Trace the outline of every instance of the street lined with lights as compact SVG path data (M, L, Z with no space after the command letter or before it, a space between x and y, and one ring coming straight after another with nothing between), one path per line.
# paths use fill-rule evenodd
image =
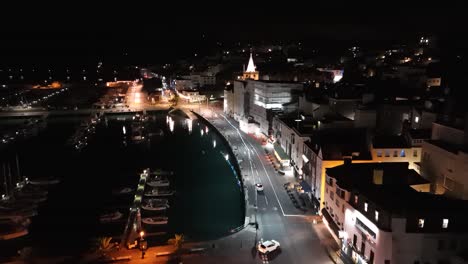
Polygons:
M248 197L252 199L247 206L254 206L256 214L251 216L258 224L259 237L267 240L274 239L281 243L282 251L272 257L265 255L256 259L265 263L270 262L289 263L308 263L312 260L316 263L332 263L324 251L317 234L313 229L310 217L303 214L299 214L300 211L293 206L289 198L283 188L283 184L288 180L279 175L260 153L264 153L264 149L256 140L240 131L239 126L234 125L233 120L213 111L205 116L224 136L228 141L232 148L241 166L244 180L244 185L247 186ZM264 183L268 184L262 184L262 192L258 191L257 183ZM248 162L247 168L242 168L242 164ZM259 199L259 197L264 197L264 199Z

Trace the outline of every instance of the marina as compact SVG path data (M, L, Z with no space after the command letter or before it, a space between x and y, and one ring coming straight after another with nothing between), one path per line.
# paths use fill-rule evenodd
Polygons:
M27 203L27 207L15 208L15 213L20 210L28 221L21 223L26 227L5 225L20 237L1 242L1 246L14 254L18 248L29 245L46 254L68 254L88 248L92 240L98 237L113 237L118 242L124 237L125 227L130 217L139 218L139 228L144 229L151 245L164 242L175 233L182 233L194 240L223 236L243 221L241 201L242 197L229 165L219 153L226 150L222 143L213 148L212 141L217 137L215 133L194 133L205 126L194 119L189 123L185 117L177 116L171 117L171 122L167 122L167 111L139 113L146 131L158 135L146 138L139 144L132 139L132 125L135 114L119 115L105 115L97 124L88 145L79 151L68 146L69 139L90 120L88 116L65 118L60 117L48 118L45 130L36 136L13 143L20 156L22 174L27 175L30 183L24 187L21 197L38 200L37 204ZM149 169L146 182L141 182L139 175L145 169ZM7 148L5 153L9 153L12 169L15 163L11 149ZM61 241L65 239L70 241L57 246L49 241ZM138 209L132 208L138 193ZM217 197L219 203L213 204L212 197ZM0 208L1 214L6 215L7 209ZM180 160L190 161L181 167ZM80 230L71 228L80 225ZM45 194L48 200L42 199ZM160 217L166 217L163 222Z

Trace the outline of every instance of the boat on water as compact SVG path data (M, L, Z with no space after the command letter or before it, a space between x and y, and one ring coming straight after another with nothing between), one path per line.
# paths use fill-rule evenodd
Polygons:
M113 212L104 214L103 213L100 217L100 222L103 223L107 223L111 222L116 221L122 218L123 214L118 211Z
M158 188L153 188L152 190L145 192L145 196L153 197L157 197L172 196L174 193L174 191L170 190L162 190Z
M153 132L148 133L148 134L150 137L157 136L164 136L164 133L162 129L159 129Z
M18 220L19 219L1 220L0 223L0 240L8 240L17 238L22 237L28 234L28 228L27 228L31 222L28 218L21 218Z
M7 231L1 231L0 236L0 240L9 240L25 236L29 233L27 228L25 227L17 228L8 230L9 229L4 229L0 223L0 230L5 230Z
M59 183L60 181L59 179L53 178L40 178L33 180L29 180L28 183L32 185L44 186L49 185L54 185Z
M174 175L174 172L172 171L154 170L156 171L151 171L150 173L150 177L155 178L163 176L170 176Z
M142 209L152 211L160 211L169 208L169 204L167 199L148 199L143 201Z
M121 189L115 190L114 189L113 194L119 195L124 194L128 194L132 192L133 190L132 188L126 187Z
M144 218L143 217L142 222L149 225L164 225L168 223L168 217L162 216L158 216L160 217L152 217Z
M170 184L169 180L165 179L155 180L153 179L146 183L150 186L153 187L166 187L170 185Z

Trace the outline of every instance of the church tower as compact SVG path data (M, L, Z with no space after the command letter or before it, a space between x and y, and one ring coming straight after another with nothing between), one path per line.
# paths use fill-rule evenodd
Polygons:
M259 73L260 72L256 71L256 67L253 60L252 53L250 53L250 57L247 68L243 73L243 75L242 79L244 80L249 79L258 80L259 78Z

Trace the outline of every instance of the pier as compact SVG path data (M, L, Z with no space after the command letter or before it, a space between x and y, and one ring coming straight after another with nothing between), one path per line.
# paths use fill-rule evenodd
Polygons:
M132 244L139 236L139 232L142 228L141 227L141 217L140 208L142 200L144 193L146 182L150 173L149 169L145 169L140 175L140 177L134 199L128 218L124 231L121 242L121 247L127 247L127 245Z

